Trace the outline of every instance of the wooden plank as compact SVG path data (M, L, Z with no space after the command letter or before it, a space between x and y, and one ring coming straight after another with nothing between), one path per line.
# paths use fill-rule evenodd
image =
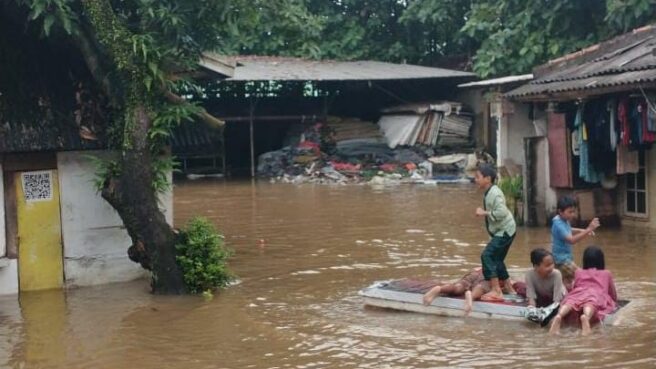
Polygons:
M556 188L572 188L571 164L568 141L568 130L566 126L565 114L560 113L548 112L548 131L549 153L550 186Z

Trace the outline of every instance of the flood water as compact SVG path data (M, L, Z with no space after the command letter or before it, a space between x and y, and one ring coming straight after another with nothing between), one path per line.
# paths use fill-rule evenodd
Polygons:
M203 181L177 183L175 190L175 220L177 227L196 214L208 217L224 232L227 244L237 252L229 265L240 278L240 283L216 295L210 302L196 296L172 297L149 295L146 281L56 292L23 294L19 306L15 298L0 299L0 366L19 368L445 368L457 367L552 368L647 368L656 366L656 232L626 227L621 230L600 230L592 241L605 249L607 267L615 276L620 298L632 300L619 327L596 327L591 337L581 337L574 328L564 328L561 337L549 337L546 330L528 323L466 318L452 318L365 308L357 291L377 280L407 277L457 278L476 264L487 237L480 220L472 216L483 196L471 185L373 187L365 186L329 186L235 183ZM529 266L528 253L532 247L549 243L548 228L520 229L506 261L516 276ZM575 246L576 261L584 247Z

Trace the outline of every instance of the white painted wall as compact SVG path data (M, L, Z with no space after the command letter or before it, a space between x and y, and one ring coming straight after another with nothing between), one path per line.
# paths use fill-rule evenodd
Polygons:
M513 103L514 109L513 113L503 116L500 122L498 144L498 165L503 167L506 159L510 159L515 163L525 168L524 138L536 136L535 130L534 126L529 118L529 105L521 103Z
M148 274L137 264L129 260L126 250L132 243L118 215L94 188L93 181L95 168L86 156L92 154L98 156L107 156L109 153L93 152L63 152L57 154L59 176L65 275L67 286L80 286L127 281L143 277ZM162 199L162 203L166 208L165 214L168 222L172 223L172 192Z
M0 163L0 295L16 294L18 291L18 284L17 259L6 259L6 234L5 209L3 169Z
M0 162L0 258L5 257L6 255L6 231L5 229L6 225L5 218L4 193L4 189L3 168Z

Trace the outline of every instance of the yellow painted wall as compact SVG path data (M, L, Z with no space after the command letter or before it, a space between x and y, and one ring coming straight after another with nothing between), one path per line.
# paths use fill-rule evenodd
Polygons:
M18 249L19 285L21 291L61 288L63 284L63 271L61 227L57 170L35 172L21 172L15 174L16 178L18 229L19 242ZM32 194L36 193L35 189L24 188L29 181L24 181L24 175L38 175L47 173L50 177L51 195L49 199L28 200L25 193Z

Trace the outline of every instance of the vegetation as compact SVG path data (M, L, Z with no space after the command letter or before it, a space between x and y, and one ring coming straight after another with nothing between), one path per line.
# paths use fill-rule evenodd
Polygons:
M298 0L256 1L254 7L258 9L258 14L241 22L221 39L223 50L237 54L265 54L342 59L369 59L430 65L442 64L461 67L469 65L482 77L530 72L533 67L553 58L649 23L656 21L656 0L444 0Z
M499 178L497 186L501 189L505 196L508 208L512 210L517 221L521 224L523 222L521 202L523 204L523 177L519 174L514 176L507 176Z
M207 219L198 217L191 220L180 232L176 246L178 253L177 260L183 271L185 282L190 292L210 294L214 289L227 286L234 278L233 274L227 269L226 262L233 252L224 246L224 238L220 236L215 228Z

